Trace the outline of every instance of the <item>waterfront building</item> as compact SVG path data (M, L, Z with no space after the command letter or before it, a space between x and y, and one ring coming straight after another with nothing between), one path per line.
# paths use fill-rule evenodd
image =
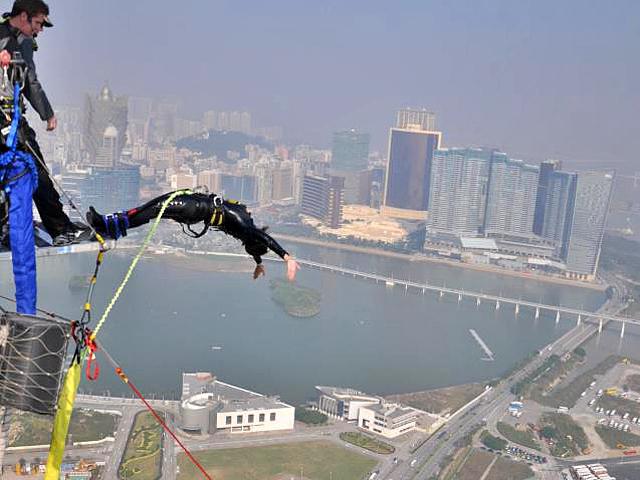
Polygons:
M434 115L425 111L412 111L406 110L399 112L398 117L397 127L390 129L386 179L383 211L392 216L399 216L407 218L424 219L429 208L431 170L434 151L440 148L442 133L434 130Z
M364 406L359 409L358 425L361 429L370 431L387 438L394 438L415 429L417 425L418 412L414 409L394 404L382 402L374 405Z
M464 149L452 148L436 150L434 154L431 176L429 230L433 232L444 232L459 235L478 236L483 228L487 194L487 189L492 151L470 148Z
M302 189L301 212L305 215L318 219L331 228L338 228L342 222L343 209L344 203L344 178L337 176L327 176L305 175L303 182Z
M416 428L419 412L412 408L392 403L387 403L382 397L370 395L353 389L328 386L315 386L318 396L317 404L318 410L334 418L356 423L362 429L389 438L394 438Z
M219 432L228 433L269 432L273 431L294 430L295 408L283 402L277 397L270 397L219 381L210 373L199 373L183 373L182 397L180 405L181 429L191 433L199 433L203 435L211 435Z
M585 171L578 173L574 206L569 233L567 240L566 265L570 276L588 280L594 279L596 274L611 196L614 176L612 172Z
M86 95L85 100L83 126L83 142L88 158L88 165L101 165L96 160L103 145L103 139L108 127L112 126L118 134L116 149L114 156L118 159L126 141L128 101L126 97L115 97L106 85L97 96Z
M539 172L539 167L526 164L522 161L508 158L506 154L499 152L493 152L490 166L487 202L484 227L484 235L492 237L513 237L525 239L531 239L533 235L533 225L535 212Z
M351 172L366 170L368 166L368 161L370 137L368 133L363 133L351 128L351 130L336 132L333 134L332 155L332 169L340 171Z
M315 388L318 394L317 406L320 411L333 417L348 421L357 421L361 407L376 405L381 401L380 397L369 395L354 389L328 386L316 386Z

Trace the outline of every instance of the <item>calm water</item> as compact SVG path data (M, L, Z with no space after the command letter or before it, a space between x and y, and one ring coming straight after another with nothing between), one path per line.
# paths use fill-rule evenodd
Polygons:
M322 291L322 312L312 319L291 318L271 300L268 280L252 281L248 273L200 272L172 266L155 259L142 261L99 338L144 392L175 393L181 388L181 371L212 371L225 381L268 394L279 394L286 400L297 403L312 396L314 384L341 385L381 394L415 391L465 382L485 380L500 375L520 359L566 332L576 320L562 320L557 327L552 314L544 314L537 320L523 308L517 319L509 306L496 311L493 305L483 304L477 309L474 302L414 293L328 273L304 269L299 274L299 283ZM604 295L596 291L511 278L443 266L405 262L311 247L294 249L299 256L415 280L421 280L557 304L594 309L604 301ZM39 260L40 307L78 318L85 293L69 291L68 280L72 275L92 272L94 255L79 254ZM109 254L103 268L94 301L95 322L130 263L130 257ZM128 392L102 360L102 374L98 383L84 382L84 390ZM473 327L495 353L495 362L480 361L483 353L468 331ZM0 262L0 292L13 294L9 262ZM280 265L268 264L268 279L282 275Z

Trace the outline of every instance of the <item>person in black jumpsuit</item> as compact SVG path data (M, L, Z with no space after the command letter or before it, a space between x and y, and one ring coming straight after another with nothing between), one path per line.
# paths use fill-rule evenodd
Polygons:
M299 267L290 254L266 232L266 228L258 228L254 223L250 213L245 205L232 200L227 200L216 194L186 193L175 197L167 206L162 217L174 220L184 225L190 226L201 222L205 224L202 234L210 227L221 231L241 241L246 251L255 261L254 279L265 273L261 257L271 250L287 263L287 276L292 282ZM156 218L160 212L162 206L172 193L168 193L153 199L139 207L109 215L101 215L91 206L86 215L87 222L100 234L115 239L126 235L128 229L139 227Z

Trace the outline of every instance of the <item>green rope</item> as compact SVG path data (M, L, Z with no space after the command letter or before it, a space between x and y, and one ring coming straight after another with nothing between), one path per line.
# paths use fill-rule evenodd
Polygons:
M160 210L136 255L130 265L123 279L95 328L90 339L95 339L99 331L102 327L129 280L138 263L156 232L163 214L170 203L177 197L183 195L189 195L193 193L191 190L183 189L172 193L163 203Z

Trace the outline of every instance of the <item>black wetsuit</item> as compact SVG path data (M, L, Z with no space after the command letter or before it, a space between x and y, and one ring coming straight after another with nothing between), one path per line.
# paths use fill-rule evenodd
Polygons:
M189 226L202 222L207 226L221 231L241 241L249 255L253 257L257 264L262 264L261 256L265 255L269 249L282 258L289 253L262 229L256 227L245 205L231 200L226 200L215 194L192 193L178 196L169 203L163 214L162 218L167 218ZM127 229L134 228L147 223L157 217L163 204L173 193L167 193L150 201L139 207L105 216L98 214L92 207L87 215L87 221L100 233L115 238L126 235Z

